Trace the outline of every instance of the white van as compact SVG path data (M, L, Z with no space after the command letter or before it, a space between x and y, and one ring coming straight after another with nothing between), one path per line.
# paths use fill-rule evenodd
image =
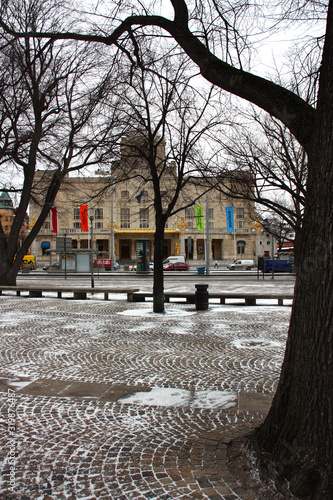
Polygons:
M185 263L185 257L183 256L170 256L164 261L163 262L163 266L167 266L172 264L176 262Z
M226 267L231 270L242 269L251 270L254 265L254 261L252 260L246 260L240 259L242 260L236 260L231 264Z

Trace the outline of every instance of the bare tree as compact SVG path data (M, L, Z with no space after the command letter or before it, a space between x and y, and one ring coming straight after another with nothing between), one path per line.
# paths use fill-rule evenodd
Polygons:
M159 51L153 51L144 44L140 45L133 39L135 50L135 60L130 61L130 77L126 87L120 82L118 108L125 120L122 130L127 130L127 136L123 138L121 146L121 162L113 166L113 183L131 179L135 184L138 195L145 189L153 193L152 207L155 215L154 254L154 281L153 306L154 312L164 312L164 290L163 267L164 233L168 219L182 210L195 204L205 191L212 189L211 183L201 184L201 189L191 189L191 194L187 194L186 186L191 182L194 187L194 175L197 181L209 172L211 159L204 150L205 141L213 142L221 125L221 118L213 108L214 90L200 91L192 87L189 75L188 61L183 57L178 59L178 64L173 67L169 57L159 57ZM113 93L117 93L117 89L113 87ZM108 104L105 100L106 109Z
M216 175L221 181L216 188L229 196L239 198L243 197L256 203L261 206L263 211L267 210L275 212L278 218L291 228L296 237L295 247L297 251L302 224L306 194L307 170L307 156L305 150L290 133L286 127L274 118L264 117L254 111L250 114L251 119L247 127L243 123L250 117L242 114L243 120L242 125L232 125L232 137L225 139L221 147L224 160L219 160L215 168ZM248 182L247 176L242 176L242 172L249 172L252 182ZM232 182L223 182L228 174ZM239 189L243 179L244 189ZM258 125L257 129L254 124Z
M1 129L0 163L3 172L12 171L12 184L7 191L16 193L19 199L14 221L8 239L3 236L0 241L0 283L5 284L15 284L21 261L40 229L51 209L60 186L65 176L70 173L101 162L107 153L99 147L107 134L110 142L109 129L115 125L114 120L107 123L100 121L99 101L102 94L108 89L111 81L107 74L102 85L96 78L96 72L100 71L103 76L103 67L98 65L90 50L76 43L47 41L34 39L14 40L10 37L2 39L0 79L2 90L0 103ZM23 26L41 27L49 21L45 14L50 14L51 2L35 2L34 8L27 11L25 18L20 19L21 12L17 14ZM42 199L39 216L29 234L17 252L17 242L26 214L31 199ZM43 178L35 182L35 172L38 167L45 170ZM112 69L115 77L116 64Z

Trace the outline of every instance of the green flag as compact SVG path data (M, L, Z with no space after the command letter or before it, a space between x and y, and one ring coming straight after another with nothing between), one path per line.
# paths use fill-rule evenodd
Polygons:
M197 206L195 206L196 225L197 229L200 231L204 231L203 211L203 209L202 205Z

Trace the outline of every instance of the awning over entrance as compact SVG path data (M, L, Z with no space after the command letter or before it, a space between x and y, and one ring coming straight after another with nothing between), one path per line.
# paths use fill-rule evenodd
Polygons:
M141 235L146 234L152 236L155 232L155 228L121 228L119 229L115 229L114 232L116 234L125 235L125 234L129 236L132 235L136 235L140 234ZM177 228L170 228L172 229L167 228L164 232L166 234L180 234L180 230Z

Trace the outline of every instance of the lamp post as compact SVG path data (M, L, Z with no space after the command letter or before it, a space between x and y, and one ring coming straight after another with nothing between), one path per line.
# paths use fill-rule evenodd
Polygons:
M93 255L93 222L94 218L91 214L90 218L91 226L91 287L94 288L94 275L93 266L94 262Z
M67 251L66 240L67 234L68 233L64 232L64 246L65 262L65 281L67 278Z
M113 185L111 185L111 242L110 240L111 250L110 254L111 258L111 273L114 269L114 235L113 216Z
M272 278L274 281L274 241L273 228L273 224L272 222L270 227L271 229L271 250L272 268Z
M208 275L210 274L209 267L209 258L210 244L209 225L209 197L207 192L206 197L206 275Z

